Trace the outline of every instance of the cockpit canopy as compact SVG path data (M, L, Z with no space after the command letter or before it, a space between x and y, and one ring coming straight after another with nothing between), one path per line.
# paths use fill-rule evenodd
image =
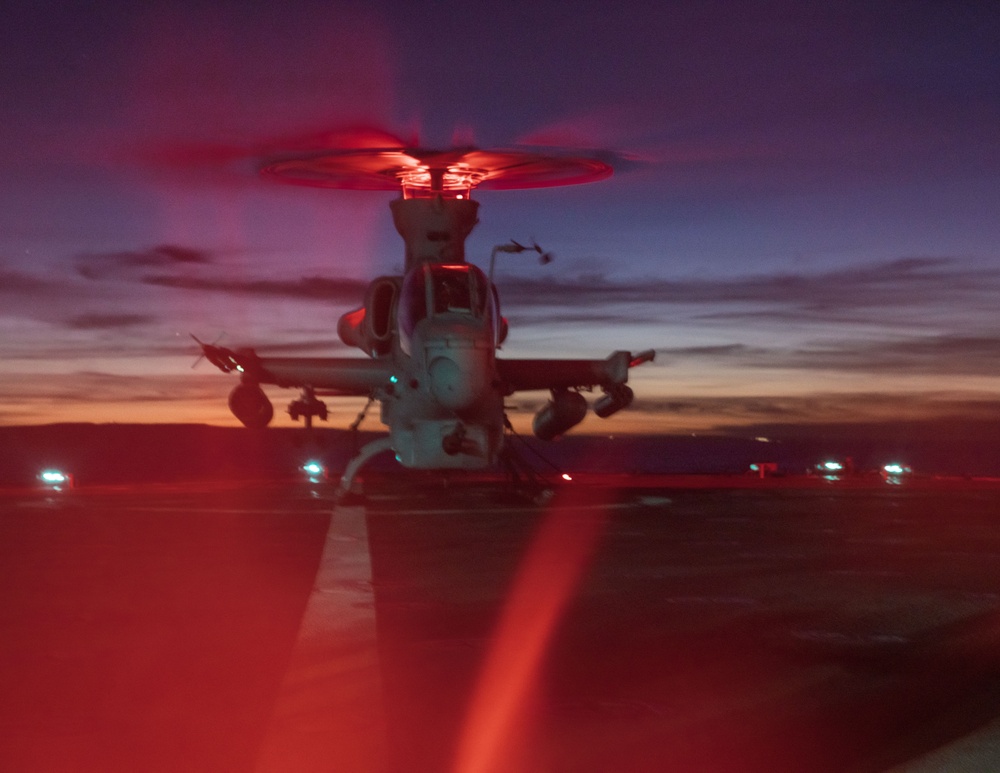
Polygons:
M423 263L414 267L405 277L403 281L397 315L400 345L405 352L409 353L413 333L418 323L426 318L444 315L472 320L483 320L493 336L499 312L496 296L482 270L472 264L464 263L455 264Z

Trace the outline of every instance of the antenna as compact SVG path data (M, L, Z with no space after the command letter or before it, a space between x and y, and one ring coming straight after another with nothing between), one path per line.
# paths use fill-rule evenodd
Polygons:
M551 252L546 252L532 239L532 246L525 246L512 239L509 243L495 246L492 250L490 260L488 275L489 282L492 284L496 257L498 253L519 253L527 251L533 251L539 253L539 260L540 264L545 265L551 262L554 258Z

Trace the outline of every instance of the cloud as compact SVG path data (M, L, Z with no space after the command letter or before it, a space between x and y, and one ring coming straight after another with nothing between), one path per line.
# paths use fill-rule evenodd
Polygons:
M200 350L196 342L186 335L162 337L116 336L99 340L89 339L85 342L72 341L57 344L50 341L43 347L24 342L8 342L3 351L5 358L26 362L67 362L82 363L98 361L133 360L165 357L186 359L193 365L199 358ZM348 348L336 338L309 338L286 341L244 341L224 339L209 342L232 348L253 348L262 356L268 357L301 355L306 356L362 356L358 350ZM101 329L118 329L110 326Z
M795 434L797 428L809 428L801 434L815 438L825 436L827 428L867 425L872 428L893 423L901 427L918 422L938 421L948 423L981 421L995 425L1000 414L1000 400L993 394L957 391L836 393L819 391L801 395L777 395L767 394L702 396L695 394L683 394L667 397L647 397L637 390L636 398L629 409L618 414L605 425L590 416L580 429L584 432L617 432L627 424L633 428L627 431L643 432L722 433L777 438ZM509 402L510 410L522 417L535 413L546 403L548 397L534 394L517 394Z
M234 349L252 348L260 357L307 356L311 357L342 356L347 352L354 353L358 359L362 359L360 352L352 347L350 348L337 339L331 338L315 338L281 342L266 342L262 344L258 342L242 343L223 340L214 342L221 346ZM176 355L190 354L199 351L195 348L179 346L171 348L170 353Z
M262 356L287 356L305 353L312 353L317 351L328 352L332 350L349 350L357 353L359 360L361 356L358 350L347 346L338 339L330 338L311 339L282 343L268 344L256 347L256 351Z
M901 374L976 375L995 376L1000 374L1000 333L994 336L940 335L868 342L844 341L822 343L788 353L786 363L790 367ZM776 359L780 362L782 358L779 354Z
M869 309L861 310L854 309L842 311L837 309L807 309L794 306L786 309L775 308L769 309L752 309L690 314L689 319L696 322L713 323L742 323L748 325L761 324L776 325L814 323L829 323L849 325L863 325L886 320L880 318ZM874 311L885 312L885 307Z
M220 278L201 278L186 276L179 277L163 275L144 276L140 281L147 285L185 290L220 292L229 294L268 297L290 297L307 300L361 303L368 285L366 281L361 280L332 278L315 276L291 280L258 279L254 280L236 280Z
M995 336L977 336L953 334L888 338L875 340L839 339L816 340L799 347L765 347L736 343L683 347L659 346L656 350L659 360L706 360L732 367L792 370L825 370L847 372L867 372L881 374L970 375L1000 376L1000 332Z
M20 271L5 270L0 267L0 317L60 324L64 315L80 302L93 295L88 289L79 287L79 283L59 272L51 272L45 275L32 274ZM18 325L5 327L0 343L7 350L26 329Z
M637 304L703 306L715 308L698 315L697 319L752 319L777 321L806 318L816 321L847 322L878 322L887 310L917 309L942 304L978 305L990 309L1000 288L1000 270L967 266L957 259L942 257L909 257L868 265L844 267L812 273L780 273L711 278L613 280L601 275L584 275L574 278L549 279L507 278L501 284L502 299L507 307L520 308L554 309L547 318L556 320L564 307L588 308L600 304L618 304L634 308Z
M108 330L141 326L154 322L156 318L150 315L142 314L111 314L91 313L77 316L65 321L68 327L78 330Z
M634 323L641 321L637 317L634 310L624 310L620 312L611 312L595 308L576 311L565 311L549 308L543 305L533 309L521 308L512 313L505 313L505 317L512 328L516 329L528 326L551 324L616 325Z
M294 279L234 279L230 277L195 275L188 270L214 265L216 257L211 251L168 244L148 249L102 253L90 253L78 256L75 262L76 272L86 280L99 281L111 279L138 283L142 285L188 291L213 292L244 296L269 297L287 297L308 300L361 303L368 285L367 281L334 277L310 276Z
M743 359L749 357L756 357L769 354L770 350L759 347L753 347L740 343L684 347L663 347L656 350L658 355L682 357L702 357L726 360L734 358Z
M217 256L206 250L167 244L143 250L83 254L76 259L76 270L79 275L89 280L119 279L149 286L191 291L219 292L234 295L269 297L290 297L311 300L355 302L360 304L367 288L367 281L319 276L301 277L293 280L275 279L235 279L228 277L195 275L188 271L177 273L179 269L199 268L214 265Z
M672 398L643 398L640 394L633 404L633 410L691 419L702 419L706 428L729 430L749 424L775 422L779 426L796 423L808 424L865 421L896 421L937 419L951 416L976 417L993 420L1000 414L1000 401L993 395L952 392L874 392L849 394L816 392L800 396L765 395L704 397L694 396L680 396Z
M9 404L65 403L85 406L93 403L166 402L217 397L219 383L217 379L185 373L174 376L134 376L95 371L79 371L55 377L50 373L17 373L0 380L0 399Z
M212 263L214 257L207 251L167 244L154 247L146 250L103 253L88 253L78 256L75 262L76 272L86 279L99 280L110 276L115 277L134 269L153 268L168 268L176 266L206 265Z
M165 356L190 356L193 360L198 350L194 344L187 347L162 343L153 338L126 337L115 335L99 339L89 338L85 341L68 338L62 341L49 339L42 345L26 340L7 341L2 354L7 360L30 361L46 363L128 360Z
M33 294L41 294L50 292L59 286L57 283L18 271L0 269L0 295L20 296L26 293Z

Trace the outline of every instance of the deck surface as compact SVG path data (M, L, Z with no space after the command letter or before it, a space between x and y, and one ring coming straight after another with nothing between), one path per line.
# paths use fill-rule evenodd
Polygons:
M671 486L656 484L566 486L546 505L520 505L495 488L379 487L362 506L336 507L326 484L125 488L61 492L0 491L0 768L11 771L665 771L847 771L1000 769L1000 491L982 486L755 488Z

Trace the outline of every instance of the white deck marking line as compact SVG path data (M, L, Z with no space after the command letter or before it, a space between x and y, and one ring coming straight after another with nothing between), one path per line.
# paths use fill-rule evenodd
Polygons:
M889 770L885 773L939 773L943 771L966 771L970 773L1000 769L1000 718L996 718L987 724L967 735Z
M140 509L144 512L168 513L173 512L185 513L200 512L215 514L237 514L260 515L289 514L295 507L287 505L267 509L255 508L231 508L227 509L194 505L187 507L149 507L137 505L133 506L124 506L118 509ZM322 513L323 510L318 509L307 513Z
M304 773L336 771L379 771L385 768L386 735L378 657L371 561L364 508L337 508L332 515L314 587L306 607L295 646L260 749L256 769L257 773Z

